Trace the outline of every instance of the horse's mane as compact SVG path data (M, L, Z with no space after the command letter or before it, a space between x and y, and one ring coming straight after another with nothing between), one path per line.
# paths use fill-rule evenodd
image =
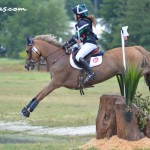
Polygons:
M61 43L57 41L55 36L51 34L46 34L48 35L38 35L33 39L37 39L45 41L56 46L60 47L63 45Z

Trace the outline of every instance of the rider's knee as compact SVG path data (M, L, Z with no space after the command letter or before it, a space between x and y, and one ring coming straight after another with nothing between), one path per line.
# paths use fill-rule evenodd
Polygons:
M76 55L76 60L79 62L81 56Z

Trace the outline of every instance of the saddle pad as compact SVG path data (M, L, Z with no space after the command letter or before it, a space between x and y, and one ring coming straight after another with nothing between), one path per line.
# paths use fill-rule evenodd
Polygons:
M102 56L94 56L96 57L91 57L91 59L89 65L91 68L95 66L97 66L101 64L102 62ZM72 67L78 69L83 69L81 68L80 68L75 64L73 59L72 58L72 53L70 56L70 63Z

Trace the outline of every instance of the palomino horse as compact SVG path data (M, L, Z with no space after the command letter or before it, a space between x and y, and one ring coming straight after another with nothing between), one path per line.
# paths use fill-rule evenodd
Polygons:
M46 60L49 70L51 76L51 80L49 84L38 93L30 102L27 106L22 109L21 114L22 115L29 118L30 112L32 112L40 101L54 90L60 87L64 87L72 89L79 89L78 83L78 79L80 72L78 69L74 69L70 64L69 59L69 55L66 55L65 51L62 48L60 43L56 40L54 36L50 35L40 35L33 38L29 37L27 38L27 42L26 51L27 55L25 68L29 70L34 68L35 65L39 60L41 56ZM92 85L102 82L115 76L122 73L124 69L123 64L122 51L120 47L105 52L102 64L98 66L92 68L93 70L96 74L96 78L89 84ZM136 66L138 63L142 69L146 82L146 83L150 88L150 53L142 47L140 46L134 46L130 47L126 47L125 50L126 56L126 60Z

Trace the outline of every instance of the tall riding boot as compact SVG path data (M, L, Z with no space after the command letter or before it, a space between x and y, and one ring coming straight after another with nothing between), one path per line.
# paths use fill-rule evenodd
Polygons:
M87 75L84 81L84 84L89 84L87 83L95 79L96 75L95 74L89 66L87 62L81 57L79 59L79 63L80 63L82 67L85 71L87 74Z

